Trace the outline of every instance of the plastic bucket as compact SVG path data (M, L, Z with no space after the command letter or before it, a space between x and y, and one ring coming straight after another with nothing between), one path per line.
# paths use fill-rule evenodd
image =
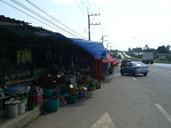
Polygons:
M46 99L50 98L51 97L53 93L53 89L51 89L43 88L43 98Z
M78 98L78 94L74 94L66 97L67 104L72 104L76 103L76 102Z
M84 97L88 96L87 95L87 91L84 91L83 96Z
M46 99L45 101L44 99L43 105L43 109L47 112L54 112L58 111L59 105L59 99Z
M78 99L82 98L84 93L84 91L79 91L78 94Z
M14 105L8 105L7 108L8 112L8 116L11 118L17 117L18 115L18 104Z
M25 107L26 101L24 100L19 103L21 104L18 104L18 114L21 114L25 112Z

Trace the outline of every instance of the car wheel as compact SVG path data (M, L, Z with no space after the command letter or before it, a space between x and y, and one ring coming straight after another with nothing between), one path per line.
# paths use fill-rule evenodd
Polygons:
M124 74L125 73L121 72L121 75L124 76Z
M144 76L147 76L147 73L143 73Z

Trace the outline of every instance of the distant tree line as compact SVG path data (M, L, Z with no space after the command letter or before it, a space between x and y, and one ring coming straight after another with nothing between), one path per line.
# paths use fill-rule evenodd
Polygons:
M158 59L160 53L161 54L171 54L171 46L170 45L164 46L166 45L160 46L156 49L152 48L151 48L147 45L145 45L142 49L141 47L131 48L133 49L129 48L128 49L127 55L128 54L133 57L140 58L142 58L142 54L140 53L147 52L153 52L154 58L157 59ZM167 60L171 61L171 57L169 56L167 56Z
M135 52L139 53L144 52L150 52L157 51L157 53L166 53L166 54L171 52L170 50L171 46L169 45L166 46L162 45L164 46L159 46L157 49L151 48L147 45L145 45L144 48L138 47L130 49L132 48L130 48L129 47L128 52Z

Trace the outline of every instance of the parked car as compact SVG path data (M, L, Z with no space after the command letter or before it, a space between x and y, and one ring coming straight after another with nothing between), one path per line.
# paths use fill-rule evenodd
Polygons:
M122 67L128 62L133 62L130 60L122 60L121 63L121 67Z
M149 67L143 63L141 62L126 62L123 66L122 64L120 71L121 75L124 75L126 73L134 75L139 74L143 74L145 77L147 75L149 71Z

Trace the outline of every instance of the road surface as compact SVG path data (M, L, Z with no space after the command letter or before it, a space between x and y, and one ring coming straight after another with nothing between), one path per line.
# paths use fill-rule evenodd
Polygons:
M92 92L90 94L87 98L79 100L76 104L72 105L67 105L60 107L58 112L41 116L36 120L26 127L29 128L171 128L171 69L171 65L165 66L158 64L150 65L149 64L150 70L149 74L145 77L140 75L134 77L132 76L120 76L119 72L115 71L115 73L107 78L102 84L102 88Z

